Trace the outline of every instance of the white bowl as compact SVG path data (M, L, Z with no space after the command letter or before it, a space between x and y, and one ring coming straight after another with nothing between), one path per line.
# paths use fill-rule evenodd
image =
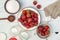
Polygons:
M19 14L18 18L20 18L21 15L23 10L26 10L28 9L33 11L37 13L38 15L38 25L28 29L25 27L23 27L25 26L20 23L22 22L18 22L21 27L26 30L31 30L37 28L40 23L40 13L36 10L32 8L24 8L21 12L20 10Z

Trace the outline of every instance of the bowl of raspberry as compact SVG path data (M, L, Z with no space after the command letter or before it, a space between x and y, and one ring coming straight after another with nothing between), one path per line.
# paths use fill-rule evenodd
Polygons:
M41 24L43 25L39 25L37 29L37 35L41 38L47 38L50 34L50 30L51 32L50 27L48 24Z
M23 10L19 12L18 21L19 25L23 28L27 30L31 30L37 28L40 23L40 13L36 10L32 8L23 8L25 9L21 9Z

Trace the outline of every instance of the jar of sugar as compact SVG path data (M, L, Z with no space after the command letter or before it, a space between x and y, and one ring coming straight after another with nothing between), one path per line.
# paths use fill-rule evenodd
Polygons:
M20 2L17 0L7 0L5 3L4 7L6 12L10 14L16 14L20 9Z

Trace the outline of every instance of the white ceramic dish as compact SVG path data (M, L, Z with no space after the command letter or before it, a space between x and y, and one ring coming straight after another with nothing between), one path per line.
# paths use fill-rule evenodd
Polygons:
M0 40L7 40L7 36L6 33L2 32L0 32Z
M4 7L6 12L8 12L10 14L16 14L20 9L20 2L17 0L7 0L5 3Z
M19 36L22 40L24 40L22 39L28 40L30 37L29 33L25 31L24 31L20 33Z
M18 25L13 26L10 30L10 34L13 36L15 36L20 35L18 34L24 30Z
M49 27L48 31L49 29L49 34L45 36L41 36L41 34L37 33L37 34L40 38L45 39L49 37L51 33L51 25L46 23L40 25L48 25Z
M27 10L28 9L33 11L37 13L38 15L38 25L28 29L25 27L19 22L18 22L21 27L26 30L31 30L37 28L40 23L40 13L36 10L32 8L25 8L20 11L22 12L19 12L19 15L18 17L19 19L21 15L23 10Z

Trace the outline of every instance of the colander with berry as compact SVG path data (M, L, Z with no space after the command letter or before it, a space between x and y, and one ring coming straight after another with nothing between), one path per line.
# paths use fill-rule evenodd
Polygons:
M19 18L18 19L19 25L23 28L27 30L31 30L37 28L40 22L40 16L39 12L32 8L24 8L19 14Z

